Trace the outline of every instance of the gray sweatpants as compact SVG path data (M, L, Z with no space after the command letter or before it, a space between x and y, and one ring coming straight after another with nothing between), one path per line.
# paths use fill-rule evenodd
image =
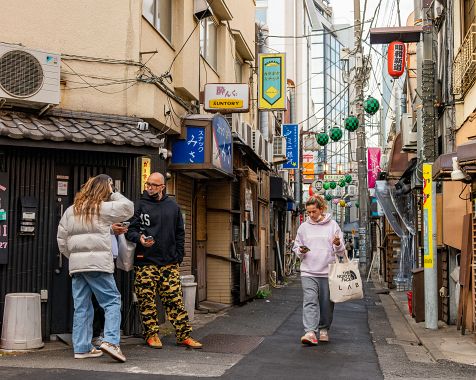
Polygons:
M307 277L301 276L303 295L303 323L305 332L317 332L321 329L329 329L332 323L334 307L334 303L330 301L330 297L328 279L327 277Z

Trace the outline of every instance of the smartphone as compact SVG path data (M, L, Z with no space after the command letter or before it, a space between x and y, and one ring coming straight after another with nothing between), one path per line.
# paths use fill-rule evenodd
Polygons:
M122 227L129 227L130 223L131 222L126 221L121 223Z
M303 246L300 246L301 251L305 251L303 253L309 252L310 250L307 246L301 245Z
M153 236L152 236L148 235L150 236L145 236L144 239L146 242L149 242L154 240Z

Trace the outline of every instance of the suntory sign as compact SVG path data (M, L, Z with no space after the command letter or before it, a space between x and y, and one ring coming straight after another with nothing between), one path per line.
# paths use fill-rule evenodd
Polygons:
M208 112L232 113L239 112L249 112L249 87L247 84L225 83L217 83L213 84L205 84L204 109Z

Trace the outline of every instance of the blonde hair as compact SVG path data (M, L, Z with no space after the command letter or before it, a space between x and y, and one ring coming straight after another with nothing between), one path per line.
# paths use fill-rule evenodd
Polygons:
M73 208L74 215L82 219L88 223L91 223L93 218L95 215L99 216L99 210L102 202L108 199L110 195L110 189L108 179L101 176L90 177L87 182L83 184L80 191L75 196Z
M319 195L313 195L315 196L311 196L306 202L305 206L315 205L315 207L324 211L327 211L328 205L327 207L327 203L323 196Z

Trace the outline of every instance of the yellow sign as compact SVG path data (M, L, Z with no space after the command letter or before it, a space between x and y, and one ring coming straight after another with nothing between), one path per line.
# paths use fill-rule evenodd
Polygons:
M286 89L285 60L285 53L276 53L274 54L259 54L259 61L258 100L258 108L262 110L286 110L287 106Z
M213 99L209 101L209 104L210 108L231 109L238 108L242 108L243 106L243 100L237 99Z
M424 163L423 166L423 200L424 222L424 268L433 268L434 264L434 256L433 235L433 230L435 226L433 226L433 211L434 213L432 202L432 164L428 164Z
M142 157L141 160L141 191L145 191L145 183L150 175L151 173L151 160L150 158Z

